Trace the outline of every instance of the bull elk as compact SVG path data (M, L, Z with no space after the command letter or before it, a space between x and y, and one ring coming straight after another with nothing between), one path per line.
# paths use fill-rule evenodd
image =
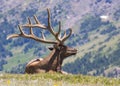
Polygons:
M70 37L72 33L72 29L69 29L69 33L65 33L67 32L65 30L63 36L61 36L61 22L59 22L59 28L57 32L54 31L52 25L51 27L50 11L51 10L47 9L48 17L48 24L47 26L40 23L37 17L35 16L34 15L35 24L32 24L30 18L28 18L28 24L22 25L18 25L18 26L20 33L21 34L12 34L7 37L7 39L19 37L29 38L34 40L40 42L48 44L53 44L53 47L49 48L51 51L51 53L46 57L42 59L35 59L31 61L27 64L25 69L25 73L31 74L43 72L48 72L50 71L63 73L62 69L61 71L61 66L63 62L64 59L72 55L75 55L77 52L77 50L73 48L67 47L69 46L64 45L64 42ZM49 31L52 35L56 41L52 40L46 40L46 39L43 33L41 31L41 37L38 37L34 34L32 29L35 28L35 27ZM23 30L23 26L24 28L26 27L30 29L30 33L29 34L24 32Z

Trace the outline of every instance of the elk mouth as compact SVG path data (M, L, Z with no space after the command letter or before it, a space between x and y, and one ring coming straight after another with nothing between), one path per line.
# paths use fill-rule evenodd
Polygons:
M75 50L72 52L74 56L75 55L77 54L77 50Z
M76 55L77 54L77 50L75 49L71 50L68 50L68 52L72 55Z

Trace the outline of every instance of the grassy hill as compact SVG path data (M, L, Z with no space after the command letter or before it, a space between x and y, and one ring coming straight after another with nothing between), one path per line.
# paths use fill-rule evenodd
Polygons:
M63 75L55 73L51 74L47 73L43 73L41 74L30 75L24 74L0 74L0 85L3 86L119 86L120 84L120 79L109 78L101 77L86 76L80 75Z

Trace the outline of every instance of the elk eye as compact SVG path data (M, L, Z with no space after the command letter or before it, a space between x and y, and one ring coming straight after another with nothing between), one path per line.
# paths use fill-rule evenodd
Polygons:
M53 47L48 47L50 48L48 49L52 51L53 49Z

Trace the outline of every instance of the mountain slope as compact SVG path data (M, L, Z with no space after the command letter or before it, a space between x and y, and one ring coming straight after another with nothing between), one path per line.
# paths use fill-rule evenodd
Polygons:
M80 31L82 31L82 35L83 37L85 36L84 40L86 40L84 44L84 45L77 47L79 52L76 56L78 58L72 58L65 62L68 62L69 60L69 63L65 64L63 69L68 72L71 72L76 74L81 73L83 74L98 75L108 76L117 77L115 76L119 77L119 70L120 72L119 66L120 66L119 62L120 62L119 58L120 54L119 50L120 46L119 47L120 41L120 29L117 25L112 22L102 22L101 20L97 19L96 19L92 17L90 21L90 19L85 20L82 24L81 22L81 27L82 27ZM88 26L83 26L84 24L84 23ZM110 70L111 68L111 72ZM108 70L110 71L107 71Z

